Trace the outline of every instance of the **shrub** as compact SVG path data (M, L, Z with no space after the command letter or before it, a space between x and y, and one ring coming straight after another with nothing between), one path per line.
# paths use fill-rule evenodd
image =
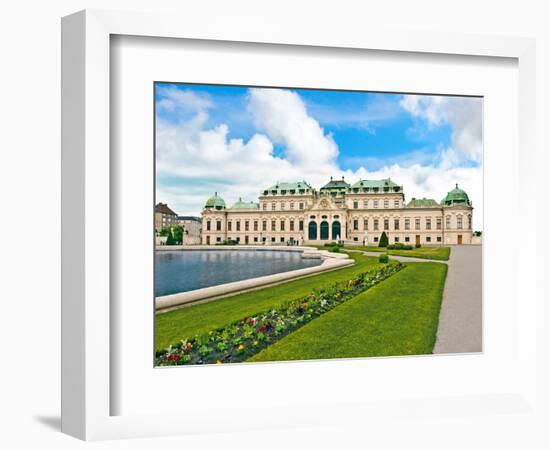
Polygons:
M339 243L335 242L328 242L330 243L325 243L324 246L327 247L342 247L343 245Z
M330 252L339 253L340 251L340 246L336 245L332 247L331 246L329 250Z
M415 248L421 248L421 244L420 243L416 243L418 244L415 244Z
M379 263L383 263L386 264L390 261L389 260L388 254L381 254L378 259Z
M410 245L406 245L402 243L394 243L396 244L388 245L387 248L389 250L411 250L414 248Z
M387 247L389 243L388 238L385 232L383 232L380 238L379 242L378 247Z

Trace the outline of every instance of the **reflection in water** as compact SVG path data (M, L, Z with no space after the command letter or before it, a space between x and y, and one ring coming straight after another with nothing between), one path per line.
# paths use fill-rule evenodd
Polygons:
M322 260L316 259L302 259L300 252L261 250L263 251L245 250L194 250L190 251L160 251L155 253L155 296L161 296L181 292L242 280L309 267L320 265Z

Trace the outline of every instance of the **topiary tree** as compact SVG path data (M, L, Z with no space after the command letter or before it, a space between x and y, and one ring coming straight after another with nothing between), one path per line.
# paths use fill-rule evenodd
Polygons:
M379 242L379 247L387 247L389 242L388 238L385 232L386 231L384 231L381 236Z

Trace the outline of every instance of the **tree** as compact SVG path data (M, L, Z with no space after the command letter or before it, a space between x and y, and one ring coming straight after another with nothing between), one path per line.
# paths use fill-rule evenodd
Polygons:
M388 238L385 232L386 231L384 231L381 236L379 242L379 247L387 247L389 243Z
M178 225L174 227L171 230L172 237L175 242L175 244L183 244L184 226L180 225Z

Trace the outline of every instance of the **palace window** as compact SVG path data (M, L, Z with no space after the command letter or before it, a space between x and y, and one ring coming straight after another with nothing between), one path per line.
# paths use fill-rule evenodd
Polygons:
M356 231L359 229L358 224L358 220L356 219L354 220L353 221L353 230Z
M374 200L373 203L373 208L378 208L378 200Z
M441 236L437 236L436 240L437 238L437 242L441 242L442 240Z
M405 230L410 230L410 220L409 218L405 218L405 226L404 224Z
M374 242L378 242L379 240L379 238L378 237L374 237Z
M245 221L245 231L249 231L249 221L247 221L249 220Z
M285 208L285 202L281 202L281 210L284 210Z
M375 217L373 225L373 228L376 232L379 228L379 220L380 219L376 218Z
M394 237L394 242L398 243L399 241L399 237Z
M389 219L385 218L384 221L384 230L389 230Z
M437 217L436 220L436 228L437 230L441 230L442 226L442 219L441 217Z
M294 220L290 220L289 229L290 231L294 231Z
M399 200L394 200L394 208L399 208L400 204Z
M236 221L236 230L239 231L240 231L240 221Z
M304 204L305 203L301 202L299 204L299 209L302 210L304 209Z
M304 222L305 221L301 220L299 222L299 231L303 231L304 229Z
M367 209L368 207L368 200L364 200L363 203L363 208Z
M276 208L276 202L272 202L272 210L275 210Z
M368 230L368 219L364 219L363 223L364 225L364 230Z
M314 220L317 218L315 217L317 216L313 215L309 217L311 218L310 219Z
M420 218L415 218L415 228L416 230L420 230Z
M294 208L294 202L290 202L290 209L293 210Z
M426 230L431 230L431 218L426 218Z
M254 221L253 225L254 229L254 231L258 231L258 221Z
M358 208L358 203L359 202L355 201L353 203L353 208L356 209Z
M211 222L209 219L206 223L206 227L207 231L210 231L211 229Z
M258 242L258 237L254 237L254 242Z
M230 221L227 222L227 227L228 231L232 231L232 222Z
M281 243L284 243L284 237L281 237L280 240Z
M447 215L446 218L446 223L445 227L448 229L451 228L451 219L450 215Z
M399 219L394 219L394 230L399 230Z
M276 222L277 221L273 220L271 222L271 231L276 231Z
M280 222L280 230L283 231L285 230L285 222L286 221L282 220Z
M472 216L470 215L468 215L468 229L472 229Z
M221 242L221 238L220 237L216 237L216 242Z
M384 200L384 208L389 208L389 200Z
M274 237L272 237L271 240L273 242L275 242L276 238Z
M462 229L463 227L463 220L462 215L458 215L457 218L457 229Z
M405 237L405 242L410 242L410 237L406 236L408 237Z
M431 237L429 236L427 237L426 238L426 242L431 242Z
M216 222L216 231L221 231L221 226L222 224L220 220L219 220L217 221Z
M264 220L262 223L262 231L267 231L267 221Z
M262 204L263 210L266 210L267 208L267 203L265 202Z
M325 219L327 219L327 217L328 216L324 215L320 218Z

